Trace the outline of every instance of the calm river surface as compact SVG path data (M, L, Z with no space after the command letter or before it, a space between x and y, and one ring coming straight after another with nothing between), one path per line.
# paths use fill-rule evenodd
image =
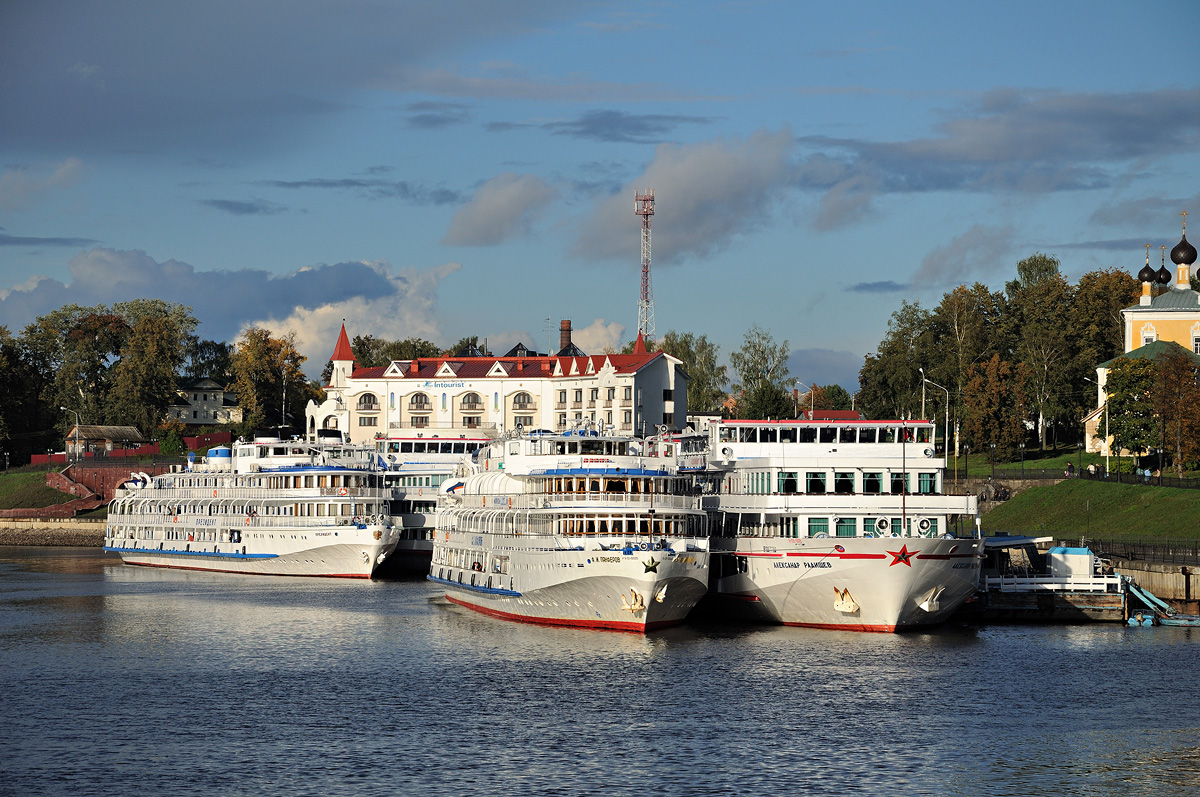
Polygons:
M911 794L952 795L1194 795L1200 793L1200 629L1130 629L1117 626L946 628L931 634L881 635L702 623L642 636L526 626L480 616L447 603L426 581L365 582L187 573L124 566L114 557L86 548L0 548L0 794L225 795L423 794L638 795Z

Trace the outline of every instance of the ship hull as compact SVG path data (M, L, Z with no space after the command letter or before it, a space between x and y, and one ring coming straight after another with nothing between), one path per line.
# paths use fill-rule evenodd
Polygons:
M522 538L533 544L525 550L513 547L510 540L493 550L504 550L506 574L433 564L429 578L444 587L447 600L490 616L521 622L641 633L682 623L707 590L708 552L703 550L674 551L664 545L657 550L627 549L585 550L561 548L551 539ZM476 546L482 555L487 546Z
M761 539L726 540L728 548L713 554L727 559L714 579L714 592L728 611L762 621L817 628L888 633L931 626L944 622L977 588L982 540L908 537Z
M140 539L110 540L103 550L120 555L125 564L141 566L241 574L353 578L369 578L388 557L396 544L386 530L381 530L381 540L376 540L373 533L362 529L356 536L361 538L341 542L303 546L244 545L201 543L185 543L172 549L169 544L161 548L139 547ZM307 528L304 533L307 537L315 532ZM343 528L339 533L344 537L348 533Z

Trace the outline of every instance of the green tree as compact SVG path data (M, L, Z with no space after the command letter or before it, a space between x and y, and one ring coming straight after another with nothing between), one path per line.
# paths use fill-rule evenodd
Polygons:
M726 396L724 388L728 380L726 366L718 363L719 347L708 340L705 335L696 336L692 333L681 333L671 330L666 333L658 343L658 349L680 360L689 378L687 393L687 404L689 412L700 412L711 413L720 411Z
M777 344L769 332L754 325L746 332L742 348L730 355L730 361L739 381L733 387L733 392L738 395L739 417L746 418L790 417L794 411L790 391L797 381L789 375L787 362L790 351L788 341Z
M1107 372L1105 388L1108 407L1108 428L1119 457L1122 450L1127 450L1137 454L1152 447L1156 439L1157 426L1151 394L1154 386L1155 363L1150 359L1121 357L1112 362Z
M1041 253L1036 253L1017 263L1019 278L1006 284L1009 303L1009 320L1015 330L1016 359L1024 364L1028 380L1027 388L1031 412L1036 413L1039 445L1045 448L1050 427L1069 415L1070 405L1060 399L1069 390L1070 364L1074 349L1067 335L1067 326L1064 322L1069 316L1072 303L1072 288L1060 274L1058 259Z
M852 410L854 403L852 397L846 389L836 384L822 386L814 385L812 389L814 393L812 405L817 409L832 410L838 411L843 410Z
M185 345L186 362L183 371L184 377L189 380L196 380L209 377L225 387L232 382L231 368L234 346L226 342L204 340L190 334Z
M143 315L131 331L114 368L106 415L113 424L136 426L148 434L164 420L167 408L177 397L176 371L182 363L185 349L181 346L183 336L175 318L169 315Z
M875 354L868 354L859 375L859 407L866 416L872 418L893 418L912 417L919 408L921 379L919 369L923 364L935 361L935 342L931 327L931 315L917 303L904 301L888 321L888 329Z
M977 282L969 288L958 286L946 294L932 315L931 324L934 340L929 352L930 360L925 366L927 378L949 390L953 414L961 415L962 399L970 368L977 363L986 362L998 349L995 333L999 325L1003 303L1003 294L990 292L985 285Z

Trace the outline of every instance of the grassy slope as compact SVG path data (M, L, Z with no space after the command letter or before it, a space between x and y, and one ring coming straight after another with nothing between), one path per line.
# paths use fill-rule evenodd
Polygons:
M7 474L0 474L0 509L29 508L40 508L71 500L74 496L46 487L46 472L42 470L25 472L11 472Z
M1176 540L1200 540L1200 490L1151 487L1085 480L1068 480L1055 485L1029 488L981 517L985 534L1003 530L1012 533L1052 535L1068 539L1080 537L1138 540L1171 539Z

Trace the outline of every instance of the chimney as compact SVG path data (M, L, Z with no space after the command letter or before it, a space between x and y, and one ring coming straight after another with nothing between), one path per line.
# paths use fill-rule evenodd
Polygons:
M566 349L572 344L572 328L570 320L562 320L560 324L560 340L559 351Z

